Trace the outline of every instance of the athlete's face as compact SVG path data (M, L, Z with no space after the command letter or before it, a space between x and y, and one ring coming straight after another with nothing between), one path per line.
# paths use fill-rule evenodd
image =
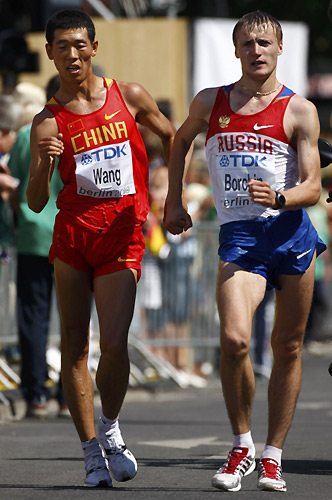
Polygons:
M272 26L269 24L264 26L256 26L251 32L244 27L240 29L236 36L235 47L235 56L241 60L242 70L244 75L257 79L264 78L270 75L276 68L278 56L282 53L282 41L278 40L275 32Z
M54 60L54 63L60 75L63 79L78 82L83 81L92 69L91 57L94 57L97 51L98 44L97 40L92 43L89 39L86 28L78 29L56 29L54 35L54 39L52 45L46 43L46 49L49 59Z

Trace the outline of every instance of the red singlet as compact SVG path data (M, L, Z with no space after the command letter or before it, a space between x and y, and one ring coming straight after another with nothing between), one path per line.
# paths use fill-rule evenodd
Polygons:
M64 186L58 196L57 205L59 209L54 228L53 242L50 251L50 262L57 258L82 271L93 271L94 277L127 268L136 268L140 277L140 264L144 251L144 238L142 232L142 226L146 219L149 210L148 193L148 162L144 144L134 118L127 107L115 81L103 79L106 90L105 104L97 111L84 115L74 113L63 106L54 97L45 105L55 117L59 132L63 134L64 151L59 160L58 167Z
M145 221L149 210L148 193L148 163L144 144L134 118L127 107L115 81L103 79L107 90L105 103L98 111L84 115L79 115L65 108L53 97L46 106L54 115L58 126L59 132L63 134L64 151L60 158L58 167L64 186L58 197L57 204L60 211L93 229L121 228L142 225Z

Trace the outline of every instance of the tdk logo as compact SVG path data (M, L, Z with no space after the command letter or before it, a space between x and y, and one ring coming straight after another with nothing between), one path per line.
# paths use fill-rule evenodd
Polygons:
M219 163L221 167L228 167L230 163L230 161L227 155L222 155L220 159Z
M222 155L219 161L220 167L242 167L246 168L251 167L259 167L268 168L268 164L267 161L268 159L266 155L254 154L231 154L227 155Z
M98 162L106 160L110 160L115 158L119 158L127 156L126 148L127 144L118 145L110 146L103 148L97 150L91 151L82 155L81 163L83 166L93 162Z
M88 154L84 154L82 155L81 164L83 165L87 165L91 163L92 163L92 156Z

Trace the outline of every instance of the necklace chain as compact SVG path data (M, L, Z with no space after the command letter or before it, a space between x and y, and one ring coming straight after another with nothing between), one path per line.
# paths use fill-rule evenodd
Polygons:
M264 92L257 91L255 92L254 93L244 86L242 83L238 82L241 88L252 95L252 97L257 99L258 98L260 97L269 95L279 90L282 86L282 84L279 84L278 87L270 91Z

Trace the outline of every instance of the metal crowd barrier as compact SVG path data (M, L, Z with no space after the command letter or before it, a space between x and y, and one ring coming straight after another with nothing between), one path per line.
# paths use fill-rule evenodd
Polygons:
M181 366L190 368L208 361L213 364L217 358L216 354L219 343L219 322L216 301L216 288L218 265L218 227L216 223L203 222L195 225L189 236L170 238L167 249L162 253L161 257L153 255L146 251L142 264L142 276L138 286L136 306L129 336L129 343L133 356L132 380L139 379L140 360L137 360L137 372L135 364L138 352L141 359L145 358L147 364L166 376L177 380L178 375L172 368ZM7 249L8 257L1 261L0 286L0 352L5 346L16 345L18 341L16 314L16 255L14 247ZM59 346L59 321L57 307L52 307L50 330L51 344ZM95 341L91 345L91 359L98 360L98 346L99 340L98 323L94 307L92 317ZM182 360L176 360L171 353L172 349L178 355L182 349ZM4 373L4 367L0 368L0 373Z
M131 330L132 335L154 351L162 355L172 348L186 348L188 352L182 362L193 365L199 365L207 361L214 362L219 344L219 321L216 300L216 288L218 269L218 244L219 228L217 223L201 222L192 229L190 235L186 234L182 237L169 238L168 245L168 253L163 250L160 256L151 255L147 249L142 262L142 276L138 286L136 307Z
M14 247L8 247L3 253L0 259L0 345L15 344L17 343L16 302L16 252Z
M12 368L7 363L5 357L1 355L2 348L17 343L16 303L16 255L15 248L11 248L1 249L0 268L0 402L6 406L11 407L11 402L2 394L1 390L7 390L16 389L20 382L20 378Z

